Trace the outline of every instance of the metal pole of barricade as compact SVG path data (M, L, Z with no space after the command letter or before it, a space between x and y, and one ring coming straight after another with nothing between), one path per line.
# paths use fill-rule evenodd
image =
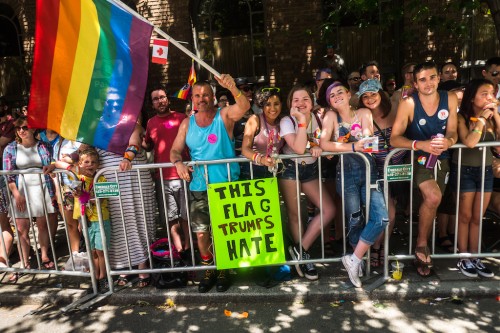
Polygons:
M5 240L1 223L0 224L0 231L2 247L3 252L5 256L4 258L6 262L6 266L10 268L9 254L6 247ZM0 191L3 191L0 194L2 197L5 193L5 196L8 196L7 184L7 180L5 175L0 175L1 178L2 176L2 179L0 179L0 183L3 185L0 185ZM8 219L8 214L5 214L7 219ZM5 191L4 193L3 184L5 187Z
M97 286L97 280L95 274L95 269L92 251L88 235L89 235L88 230L88 225L87 221L86 214L82 214L80 221L82 228L82 233L83 233L89 261L89 268L91 277L91 281L94 295L98 293ZM102 216L99 204L97 210L98 210L99 220L100 229L102 242L106 244L106 237L103 226L102 220ZM97 203L100 199L95 199ZM105 247L103 243L103 249Z
M342 195L341 201L342 209L342 221L343 243L343 254L345 255L347 251L347 237L349 233L346 234L345 229L346 231L345 202L345 192L344 194L345 189L345 185L344 178L345 180L344 165L344 154L340 154L340 159L339 161L341 169L341 178L340 176L341 181Z
M480 217L479 222L479 232L478 249L478 253L479 255L482 251L481 252L482 239L481 234L482 236L483 217L484 205L484 193L485 195L484 188L485 179L486 165L486 151L489 147L483 147L482 150L482 162L481 183L481 193L479 217Z
M136 171L137 171L137 175L138 179L139 189L141 200L141 206L143 214L143 219L146 238L147 248L148 257L150 267L152 264L152 257L150 249L150 237L148 229L144 199L143 190L141 184L141 174L140 176L141 169L138 168ZM171 246L170 243L169 241L169 246Z
M47 226L47 230L49 239L49 243L50 249L52 253L52 257L54 261L54 267L56 271L58 271L57 258L55 250L55 246L51 228L51 222L48 211L48 207L46 205L46 199L45 186L49 186L43 181L44 175L45 174L39 174L39 182L40 186L42 189L42 194L43 210L45 218L45 222ZM55 183L51 180L54 185L54 191L56 191L55 187ZM38 220L37 222L37 228L38 226ZM55 232L57 229L57 223L56 228ZM55 212L51 214L56 214Z
M298 222L299 248L299 254L300 258L298 258L299 262L302 258L302 236L301 238L302 232L302 211L300 203L300 182L298 176L299 176L298 165L298 159L294 159L295 163L294 162L295 168L295 173L296 179L295 177L296 187L296 203L298 208L297 211ZM292 241L293 239L293 235L291 235L292 237Z
M456 254L458 242L458 234L459 218L459 214L460 202L459 197L461 182L461 176L462 154L462 148L458 148L458 157L457 178L457 185L456 194L457 192L456 199L456 215L455 219L456 221L455 225L454 246L454 254Z
M29 196L24 174L20 174L19 176L21 176L21 181L23 185L23 188L25 192L26 206L29 221L30 229L28 232L28 236L31 241L30 233L33 235L34 251L37 261L38 268L39 267L41 267L41 261L38 249L37 233L35 232L35 228L31 211L30 196ZM22 263L22 267L25 268L25 263L23 257ZM29 258L29 253L28 256Z
M63 218L66 240L68 245L69 259L71 263L71 267L74 272L75 270L75 265L73 252L71 247L71 243L68 228L68 222L66 217L64 205L63 188L64 184L63 175L66 175L68 178L71 174L75 175L70 171L64 171L55 170L54 172L58 178L59 191L57 191L59 201L60 201L62 206L61 217Z
M161 213L165 214L163 215L165 220L165 227L167 231L168 245L170 253L172 253L172 249L171 234L169 225L168 214L168 210L169 208L166 201L164 182L163 175L163 168L159 168L159 173L162 199L163 203L163 212L160 212L159 211L160 217L160 221L161 219ZM152 267L153 263L151 256L151 251L149 251L150 263ZM173 268L173 256L171 256L171 264ZM141 195L142 197L142 192ZM145 221L145 216L144 219ZM149 245L148 248L149 250Z
M132 268L132 264L131 259L129 245L127 233L127 229L125 219L124 213L123 204L121 196L117 199L119 200L121 219L122 225L124 232L125 247L127 255L128 263L130 269ZM115 172L115 178L119 185L120 179L118 175L118 173L115 169L114 174ZM96 177L98 176L96 173Z
M323 208L323 196L322 185L323 187L322 180L322 160L321 156L317 158L318 162L318 170L319 192L319 196L320 204L318 208L319 208L320 216L320 231L321 231L320 235L322 254L322 258L326 257L325 256L325 250L324 233L324 229Z

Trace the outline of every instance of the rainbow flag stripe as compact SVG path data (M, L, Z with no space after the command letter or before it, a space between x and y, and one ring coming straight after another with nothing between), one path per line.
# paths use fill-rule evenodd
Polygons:
M68 139L82 142L117 153L123 153L127 146L130 137L143 104L148 75L150 38L153 27L149 22L140 19L129 13L110 0L37 0L36 5L37 9L34 60L28 114L29 127L52 129Z

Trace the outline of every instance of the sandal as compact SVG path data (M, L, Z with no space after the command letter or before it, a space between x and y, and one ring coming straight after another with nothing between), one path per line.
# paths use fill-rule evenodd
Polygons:
M20 275L19 273L11 273L13 274L9 277L8 281L12 283L17 283L18 279L19 279Z
M46 261L43 261L41 265L42 265L43 269L50 270L55 268L55 266L54 261L53 263L50 259Z
M450 236L446 236L442 237L438 237L437 240L437 245L444 250L450 253L453 253L454 251L453 246L453 242L450 238Z
M372 248L370 254L370 266L373 267L379 267L380 265L380 253L381 249L380 248L378 249Z
M417 270L417 274L422 277L427 277L431 275L432 260L430 257L430 251L428 247L429 246L423 246L419 247L415 247L415 258L414 262L416 266ZM419 254L424 255L425 258L429 258L431 260L428 262L423 260L418 256Z
M139 278L139 279L137 283L137 287L142 288L144 288L150 285L151 280L150 276L143 278Z
M415 260L421 264L430 267L433 267L432 260L430 257L430 250L428 246L421 246L415 248ZM424 255L425 259L429 258L429 261L425 261L423 260L418 256L419 254L422 255Z
M116 284L118 285L116 286L124 286L128 284L129 282L128 277L124 275L120 275L117 280Z

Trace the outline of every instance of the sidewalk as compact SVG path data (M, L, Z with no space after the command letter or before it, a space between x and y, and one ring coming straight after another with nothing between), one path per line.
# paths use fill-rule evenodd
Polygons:
M500 258L485 260L497 275L490 279L464 277L455 266L456 260L435 260L434 274L428 278L418 276L412 264L406 261L402 280L398 281L391 279L376 288L378 282L381 282L381 274L373 273L370 278L363 278L363 288L354 288L348 280L347 275L340 263L317 264L320 277L319 281L311 281L295 276L290 280L267 289L256 284L257 278L249 271L232 275L233 283L229 290L221 294L214 289L205 294L197 293L197 287L191 283L186 288L166 290L159 290L153 287L142 288L126 287L106 298L101 302L116 305L136 304L138 302L146 302L150 304L163 304L168 297L178 304L187 303L192 304L229 303L237 303L243 300L247 302L252 301L257 303L272 302L321 302L367 300L401 300L425 298L466 297L476 296L496 298L500 293ZM41 304L48 303L69 304L85 296L89 283L78 278L50 276L46 274L39 274L35 276L22 276L16 284L7 284L8 275L0 277L0 305Z

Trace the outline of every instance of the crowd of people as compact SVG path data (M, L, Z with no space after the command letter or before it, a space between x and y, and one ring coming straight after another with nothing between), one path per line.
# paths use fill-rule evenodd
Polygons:
M108 241L110 264L113 269L132 267L143 269L149 267L148 245L155 239L155 214L158 210L161 226L168 226L172 247L184 258L191 258L194 245L190 238L191 231L195 236L200 265L214 265L207 184L257 178L277 177L281 196L285 203L288 258L295 260L297 274L310 280L318 280L318 273L311 259L311 249L323 232L327 241L345 236L352 251L341 258L352 284L360 288L364 269L363 259L369 250L372 267L379 267L384 259L383 238L387 225L391 234L396 218L396 208L408 206L408 183L390 183L387 203L380 182L384 177L384 164L389 153L396 148L406 148L392 155L390 164L410 163L409 149L414 151L413 179L420 196L418 234L414 254L419 276L429 276L433 265L428 244L434 219L438 218L438 245L454 253L454 233L457 229L458 252L473 254L470 258L458 260L457 265L462 274L471 277L491 277L495 274L477 257L481 217L491 201L491 210L498 212L498 198L495 194L494 175L499 173L494 160L499 156L495 149L486 149L486 166L482 165L483 148L476 147L477 143L495 141L500 133L499 102L500 58L495 56L486 62L482 77L463 84L458 81L456 64L446 63L439 68L433 62L407 63L402 68L403 85L397 90L393 76L383 82L376 62L372 61L351 72L346 71L341 60L329 61L330 66L318 70L314 85L297 84L287 94L278 87L264 86L256 87L246 78L234 78L226 73L216 78L219 88L216 92L208 82L198 81L192 87L191 110L188 114L171 110L167 90L162 87L154 88L149 96L155 114L143 129L139 120L123 156L64 139L50 130L40 131L29 128L24 116L12 119L3 100L0 117L3 170L10 171L38 168L46 175L1 177L0 220L3 235L0 247L0 266L6 266L12 250L13 233L9 220L8 195L13 199L13 221L19 234L21 267L30 268L29 218L35 218L43 268L54 269L49 249L57 228L57 212L64 213L72 255L78 256L81 231L77 218L85 213L89 222L89 239L100 290L107 290L103 257L103 236ZM159 168L152 175L149 171L106 173L98 181L119 181L121 200L108 200L101 206L105 235L100 235L95 204L92 200L93 177L98 168L111 166L127 172L133 166L147 163L146 152L151 152L155 163L172 163L173 167ZM204 293L215 287L221 293L231 286L228 271L207 269L198 285L198 291ZM233 158L242 155L250 162L190 167L186 162ZM307 200L308 222L301 223L298 188ZM56 167L74 172L76 178L48 176ZM139 274L138 287L146 287L151 283L150 274ZM457 150L450 149L455 143L464 143L468 148L462 150L460 168ZM453 216L455 209L449 204L456 201L460 204L457 228ZM367 203L367 185L370 192L368 220L363 210ZM280 160L279 154L310 155ZM129 277L121 274L116 284L127 285ZM337 155L321 156L324 152L347 153L340 160ZM347 230L342 230L341 218L345 218ZM19 275L15 272L9 280L16 281ZM346 207L341 217L341 199ZM365 179L369 165L370 180ZM321 174L317 163L321 158ZM129 251L122 251L125 243Z

